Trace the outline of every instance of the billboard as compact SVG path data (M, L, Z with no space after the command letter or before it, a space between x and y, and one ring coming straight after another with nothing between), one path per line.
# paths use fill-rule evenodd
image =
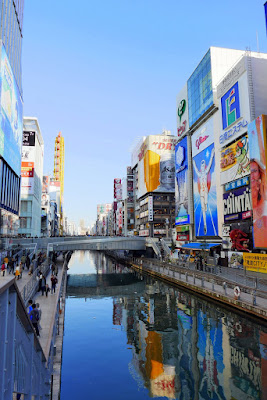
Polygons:
M214 168L215 168L215 160L214 153L215 155L214 144L211 145L202 151L193 158L193 174L194 196L195 227L195 236L217 236L218 234L217 197L216 188L216 180Z
M248 134L250 146L250 170L251 192L253 212L253 227L254 247L259 248L267 248L267 189L266 166L267 165L266 157L267 123L267 116L262 115L248 125Z
M21 158L22 136L22 118L23 120L22 101L20 93L11 67L4 47L2 44L1 49L1 70L0 74L1 106L0 140L0 154L15 172L19 177L21 172Z
M242 219L243 220L251 217L252 215L251 191L249 187L244 187L225 193L223 196L224 218L225 223L230 222L234 220L238 220Z
M226 78L218 87L218 97L220 101L221 130L219 141L221 147L225 146L234 140L244 135L247 131L248 122L250 121L250 112L249 101L250 99L248 87L248 81L244 59L242 59L235 68L227 75L232 76L236 76L236 81L234 84L232 79ZM228 85L223 83L228 82Z
M188 90L189 121L189 126L191 127L213 104L213 92L212 88L211 65L211 60L210 49L204 57L189 79L187 84Z
M175 150L175 174L176 178L175 183L175 225L190 223L189 207L188 192L189 188L188 179L188 165L187 142L188 138L186 137L176 145Z
M253 253L243 253L243 264L245 269L251 271L265 273L267 273L267 254Z
M188 112L188 105L187 88L187 84L186 84L177 97L176 118L177 116L177 135L180 139L181 138L185 135L186 131L189 129Z
M213 118L211 118L204 124L202 124L200 128L196 130L191 139L192 141L192 157L196 156L198 154L213 143L214 141L214 125Z
M114 181L114 199L115 201L119 201L122 200L122 188L121 179L115 178Z
M170 135L149 135L139 149L138 182L138 198L149 192L175 192L175 146L177 142L177 138Z
M30 195L34 194L34 175L35 153L35 132L23 132L22 146L21 163L21 195Z
M242 178L250 174L250 162L249 155L248 136L246 135L231 145L222 150L221 153L220 167L221 171L220 178L221 176L221 184L225 184L232 181Z

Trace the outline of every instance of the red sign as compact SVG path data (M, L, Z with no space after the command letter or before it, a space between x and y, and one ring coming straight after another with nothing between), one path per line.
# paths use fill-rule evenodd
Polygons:
M189 234L177 234L177 240L180 241L189 241Z

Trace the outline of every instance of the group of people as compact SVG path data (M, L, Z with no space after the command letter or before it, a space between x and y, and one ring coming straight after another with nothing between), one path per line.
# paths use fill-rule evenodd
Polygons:
M42 291L42 296L46 295L47 298L49 292L51 291L51 294L55 293L56 289L57 281L58 283L57 277L53 271L52 269L52 274L50 279L51 281L51 289L48 284L45 275L41 273L43 272L38 272L37 277L37 279L39 282L38 292ZM58 272L58 269L57 270Z
M33 303L33 302L30 298L28 305L28 314L34 328L37 336L40 336L40 330L42 329L40 325L41 315L41 310L39 306L39 303Z
M30 269L31 262L30 258L28 254L27 255L23 254L19 262L18 255L14 256L5 256L1 265L1 268L2 276L5 276L6 273L13 274L15 275L16 279L20 279L22 277L22 273L24 269L25 268Z

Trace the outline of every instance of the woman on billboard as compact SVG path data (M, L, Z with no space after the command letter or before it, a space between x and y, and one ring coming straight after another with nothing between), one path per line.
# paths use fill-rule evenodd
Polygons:
M266 236L267 228L267 188L266 175L265 154L262 133L261 125L262 121L260 117L258 117L255 122L256 129L251 132L252 137L254 136L255 141L254 144L258 144L257 154L253 154L253 150L251 156L256 156L250 160L251 191L253 212L254 243L255 247L267 247L267 240Z

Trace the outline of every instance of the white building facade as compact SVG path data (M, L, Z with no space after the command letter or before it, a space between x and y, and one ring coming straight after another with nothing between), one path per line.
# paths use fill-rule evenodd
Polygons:
M20 213L20 225L18 233L23 236L30 237L41 237L41 212L42 206L41 202L42 194L43 165L44 149L44 144L41 132L37 118L29 117L25 117L23 120L23 140L22 151L21 174L21 190Z

